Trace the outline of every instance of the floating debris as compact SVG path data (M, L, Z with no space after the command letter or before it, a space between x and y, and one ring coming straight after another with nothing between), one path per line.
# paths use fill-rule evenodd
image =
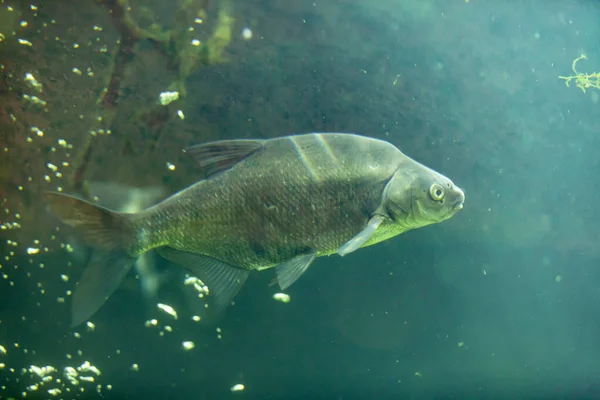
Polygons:
M252 38L253 34L251 30L247 27L245 27L242 31L242 38L245 40L249 40Z
M290 297L288 294L282 293L277 293L273 295L273 299L274 299L283 303L289 303L290 299Z
M193 285L195 289L198 293L200 298L204 297L204 295L208 295L209 293L209 289L201 280L194 276L189 276L184 280L184 284L187 285Z
M246 387L242 384L237 384L233 386L232 385L231 390L230 388L231 392L236 392L243 391L245 388Z
M179 99L179 92L174 91L176 92L164 92L160 93L159 98L160 104L164 106L165 106Z
M42 378L55 372L57 370L52 366L48 366L40 367L33 365L31 365L28 370L29 372L38 376Z
M158 324L158 320L156 319L146 320L145 325L146 327L157 326Z
M185 341L182 343L183 349L187 351L193 349L195 346L194 342L190 341Z
M41 93L43 92L43 87L41 83L30 73L26 73L25 76L25 81L27 84L38 92Z
M179 318L178 317L177 312L170 306L165 304L159 303L158 302L157 306L159 309L165 312L170 315L175 319Z
M23 94L23 99L32 103L33 104L42 106L46 106L47 104L47 102L41 99L34 95L31 95Z

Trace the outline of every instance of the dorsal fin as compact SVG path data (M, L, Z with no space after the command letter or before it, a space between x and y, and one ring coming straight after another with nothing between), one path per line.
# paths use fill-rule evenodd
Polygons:
M266 140L225 140L206 143L190 147L183 151L188 154L204 169L207 178L215 174L226 170L249 156L263 147Z

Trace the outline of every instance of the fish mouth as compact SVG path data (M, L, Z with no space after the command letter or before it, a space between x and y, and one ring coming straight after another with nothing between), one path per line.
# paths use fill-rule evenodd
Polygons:
M457 187L456 186L457 196L458 197L452 208L452 211L455 212L462 210L463 206L464 206L465 196L463 191Z
M462 210L464 205L464 201L459 201L453 206L452 210L455 212Z

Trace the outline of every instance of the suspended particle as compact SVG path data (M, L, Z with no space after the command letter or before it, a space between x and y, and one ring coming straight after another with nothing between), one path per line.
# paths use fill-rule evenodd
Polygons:
M145 326L147 327L156 326L158 324L158 320L156 319L151 319L153 320L148 320L145 322Z
M178 100L179 98L179 93L175 91L176 92L164 92L160 93L159 97L159 101L161 105L165 106L169 104L174 101Z
M282 293L277 293L273 295L273 299L274 299L283 303L289 303L290 299L290 297L288 294Z
M245 27L242 31L242 38L245 40L249 40L252 38L253 34L251 30L247 27Z
M237 384L233 386L232 385L231 390L230 388L231 392L236 392L243 391L245 388L246 387L242 384Z
M165 304L159 303L158 302L157 306L159 309L165 312L170 315L175 319L179 318L178 317L177 312L170 306Z
M43 90L42 84L38 82L36 78L30 73L26 73L25 76L25 80L28 85L32 87L37 91L41 93Z

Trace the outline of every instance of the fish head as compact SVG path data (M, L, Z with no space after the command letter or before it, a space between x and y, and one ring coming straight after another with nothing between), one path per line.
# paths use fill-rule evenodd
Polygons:
M412 160L401 165L387 185L384 202L388 215L399 224L405 225L408 230L440 222L450 218L464 207L465 193L447 177Z

